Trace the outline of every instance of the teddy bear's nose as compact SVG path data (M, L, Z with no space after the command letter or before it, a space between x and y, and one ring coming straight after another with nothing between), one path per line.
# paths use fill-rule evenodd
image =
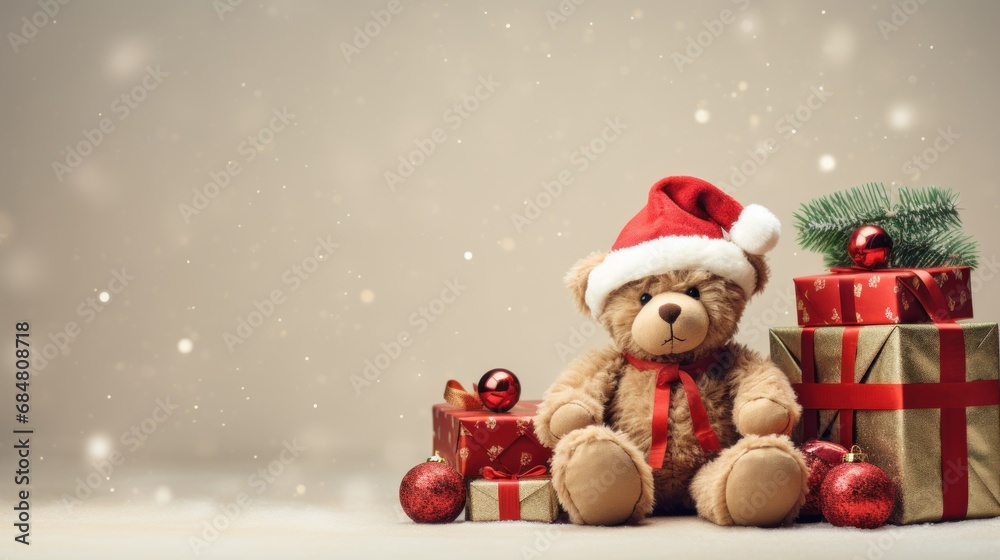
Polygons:
M658 312L660 317L669 324L673 324L681 313L681 308L679 305L672 303L667 303L659 307Z

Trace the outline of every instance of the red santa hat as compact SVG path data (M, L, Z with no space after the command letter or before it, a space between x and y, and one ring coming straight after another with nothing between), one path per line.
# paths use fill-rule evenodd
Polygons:
M628 282L674 270L693 269L705 270L735 282L749 297L757 287L756 271L747 258L747 254L762 255L774 248L779 239L780 223L774 214L762 206L752 204L745 207L727 194L704 180L687 176L673 176L662 179L651 187L646 206L633 217L621 232L607 257L589 274L585 300L595 319L602 312L608 295Z

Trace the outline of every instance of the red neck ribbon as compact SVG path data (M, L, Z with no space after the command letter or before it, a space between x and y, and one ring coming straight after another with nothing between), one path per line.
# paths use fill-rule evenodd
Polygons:
M541 477L547 473L545 465L537 465L524 473L512 474L508 472L500 471L488 466L483 469L484 478L498 481L498 496L499 520L520 520L520 504L519 479Z
M722 449L717 436L712 428L695 380L691 373L699 374L718 361L714 355L690 364L664 363L642 360L629 355L623 354L628 363L639 370L657 370L655 394L652 417L652 441L647 464L656 469L662 468L667 450L671 388L672 383L680 381L685 392L690 410L695 435L704 453L711 453Z

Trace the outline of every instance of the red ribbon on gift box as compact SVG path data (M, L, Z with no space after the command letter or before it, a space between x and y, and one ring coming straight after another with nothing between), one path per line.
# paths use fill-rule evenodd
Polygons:
M817 438L817 418L819 410L839 410L841 444L850 447L853 443L853 416L855 410L899 410L940 408L941 467L943 480L952 467L957 466L957 481L943 481L943 520L964 519L968 512L968 448L966 418L966 407L1000 405L1000 386L994 380L966 382L966 358L964 333L959 325L953 322L937 322L940 343L939 358L940 383L912 384L854 384L854 367L860 327L845 327L842 342L841 377L840 384L817 384L815 376L814 336L815 327L803 328L801 343L802 384L793 384L801 406L818 412L803 417L804 440Z
M488 466L483 469L483 478L498 481L498 494L499 520L520 520L520 504L519 483L520 479L541 477L545 475L547 471L546 466L538 465L525 472L512 474L508 472L500 471Z
M718 361L717 357L712 355L691 364L663 363L644 360L625 354L627 362L639 370L656 370L657 375L652 417L652 437L651 446L647 462L653 468L662 468L667 450L669 413L672 382L680 381L684 390L688 402L695 435L704 453L712 453L720 450L721 446L717 436L713 430L695 380L692 374L696 375Z

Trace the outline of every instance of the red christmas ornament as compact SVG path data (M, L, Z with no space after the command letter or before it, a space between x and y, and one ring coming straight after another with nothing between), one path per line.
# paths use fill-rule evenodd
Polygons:
M867 269L874 269L887 265L893 246L893 240L883 228L875 225L863 225L853 231L849 239L847 250L852 261L859 267Z
M883 470L865 461L867 456L855 445L848 454L844 456L844 462L831 469L822 484L821 497L823 515L832 525L862 528L877 528L884 524L894 508L896 495L895 488L890 478Z
M811 440L804 443L801 447L809 473L808 482L809 491L804 505L800 511L800 517L804 520L819 520L822 514L820 495L822 483L831 469L842 463L844 457L849 451L844 447L836 443L820 440Z
M504 369L497 368L486 372L479 381L477 388L478 395L485 407L495 412L506 412L516 405L520 397L521 390L519 381L513 373Z
M463 478L457 471L447 465L436 452L434 456L412 468L402 479L399 490L400 503L405 513L416 523L445 523L454 521L465 506L467 496Z

